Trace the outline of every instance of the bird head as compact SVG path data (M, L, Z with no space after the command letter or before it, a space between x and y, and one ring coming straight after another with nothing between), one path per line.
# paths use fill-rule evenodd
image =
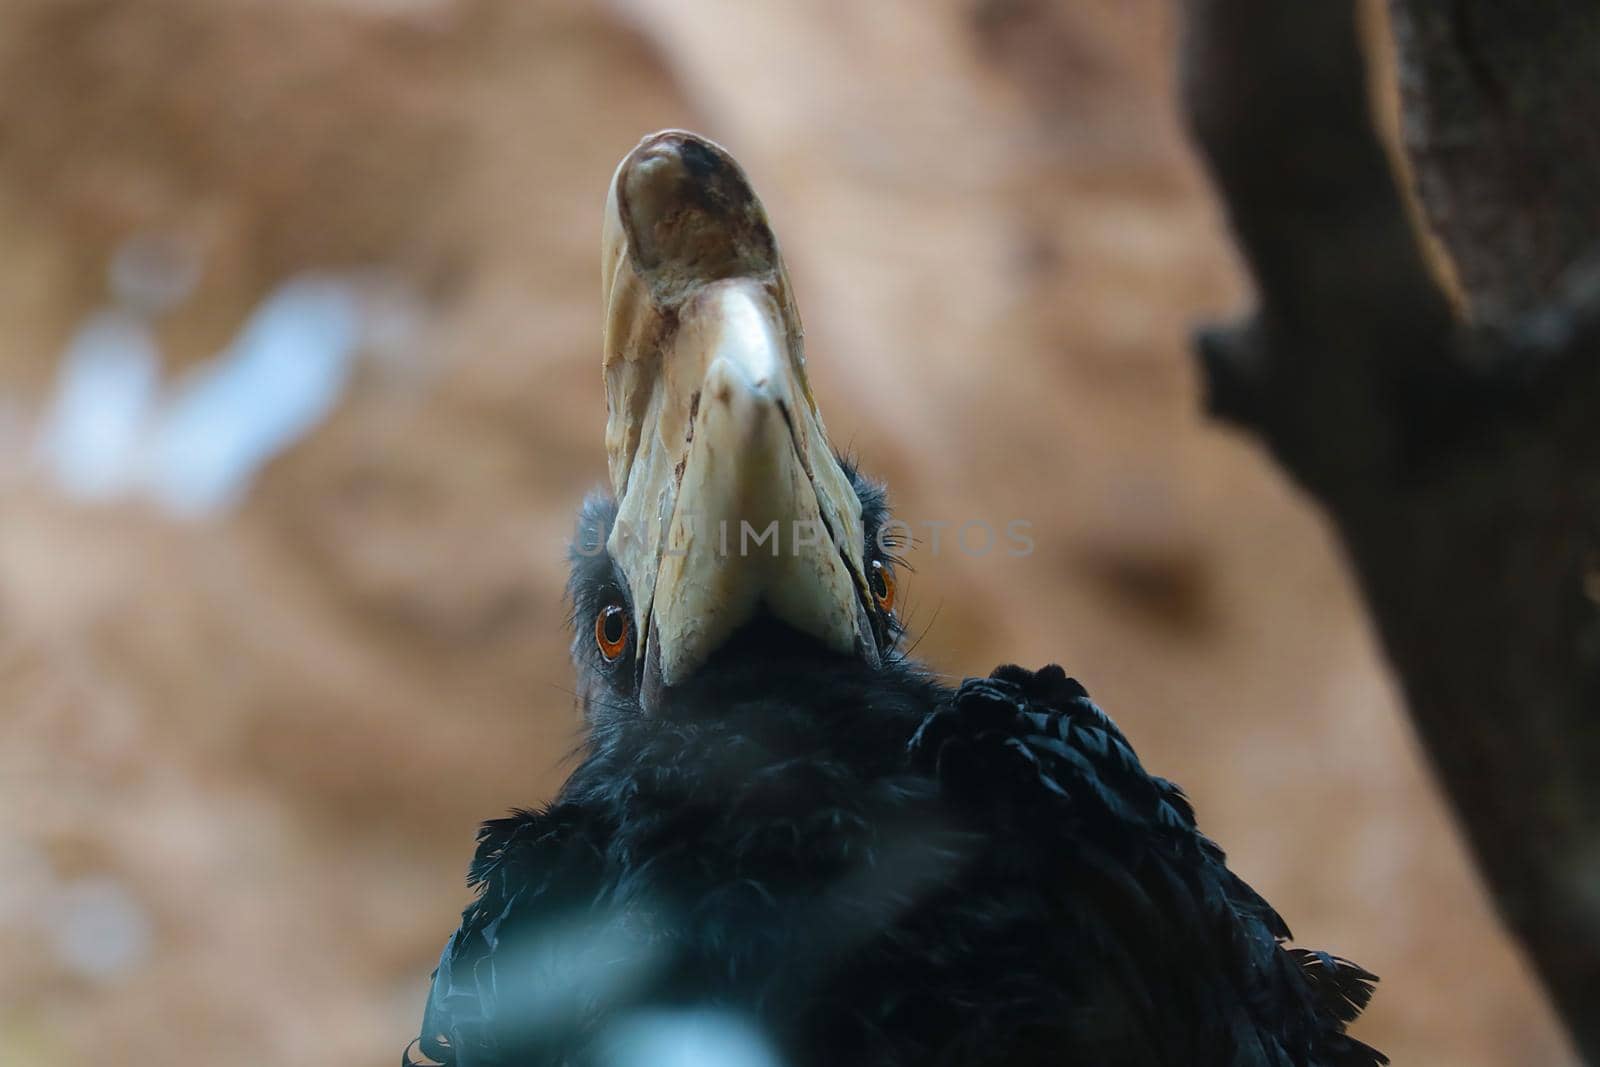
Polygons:
M606 435L611 491L585 503L572 549L575 654L590 704L661 715L703 678L712 662L826 659L868 672L881 668L899 633L894 614L894 560L882 534L887 517L882 492L833 452L806 375L801 324L776 240L747 175L723 148L691 133L666 130L646 138L621 161L610 186L603 229L604 373L608 412Z

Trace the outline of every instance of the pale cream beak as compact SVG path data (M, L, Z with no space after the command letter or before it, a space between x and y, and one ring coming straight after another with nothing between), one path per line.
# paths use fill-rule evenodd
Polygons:
M611 183L603 233L604 371L608 403L607 450L618 515L607 545L629 586L642 645L642 695L649 699L688 678L745 623L765 612L836 652L878 661L864 573L860 500L833 454L805 377L802 334L781 256L759 201L737 163L720 147L689 132L665 131L649 136L622 161Z

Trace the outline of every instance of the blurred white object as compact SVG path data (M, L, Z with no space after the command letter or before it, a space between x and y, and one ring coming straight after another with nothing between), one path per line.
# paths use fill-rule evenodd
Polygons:
M351 285L333 280L306 277L284 284L256 310L234 342L214 360L196 369L179 382L159 416L146 452L142 478L151 493L166 509L181 517L198 518L224 509L241 500L262 467L329 416L344 391L361 334L360 306Z
M97 503L142 490L175 517L204 518L231 508L245 496L262 468L327 418L344 394L358 348L400 352L415 325L413 308L395 292L347 278L303 274L279 287L254 311L229 347L164 390L161 381L162 357L152 323L191 297L200 273L199 257L192 245L173 235L145 234L122 243L107 268L112 305L95 313L77 330L64 355L53 400L36 436L35 452L58 485L70 498Z
M148 959L153 941L153 926L145 909L121 883L109 878L86 878L69 883L61 889L55 903L54 940L56 954L64 966L81 976L98 979L116 978L142 965Z
M706 1010L679 1012L664 1011L639 1013L623 1019L608 1030L603 1039L605 1067L780 1067L780 1061L761 1031L741 1018L726 1013Z
M159 387L160 355L146 319L123 310L104 310L91 317L73 337L62 360L54 399L40 429L38 452L62 489L71 497L93 501L115 498L130 487L134 471L134 458Z
M88 501L105 501L126 493L134 482L138 451L158 392L161 359L151 320L179 306L192 292L199 277L200 259L190 244L171 235L141 234L124 241L114 252L106 274L113 305L95 313L76 331L63 356L54 399L41 427L36 451L61 488L71 497Z

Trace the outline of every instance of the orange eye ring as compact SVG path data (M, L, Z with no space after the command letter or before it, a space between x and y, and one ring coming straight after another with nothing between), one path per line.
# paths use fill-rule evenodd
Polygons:
M626 611L620 605L612 604L602 609L596 616L594 633L596 644L603 656L609 663L619 658L626 647L631 625Z
M896 587L894 577L886 565L880 561L873 561L869 573L869 583L878 606L884 613L892 613L895 602Z

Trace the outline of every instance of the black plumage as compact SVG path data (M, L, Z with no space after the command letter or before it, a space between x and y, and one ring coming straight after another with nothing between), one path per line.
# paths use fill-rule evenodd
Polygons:
M613 663L596 648L592 620L609 604L629 606L627 586L602 550L615 508L598 496L584 507L573 558L574 653L589 730L579 764L552 805L485 824L470 876L480 893L442 954L411 1061L470 1067L642 1063L617 1051L629 1019L696 1018L709 1009L747 1022L789 1067L805 1065L1376 1065L1388 1060L1344 1032L1369 999L1375 977L1343 959L1284 946L1290 932L1275 911L1225 866L1223 852L1197 830L1192 808L1176 785L1147 773L1120 730L1058 666L1033 672L1009 666L949 689L895 651L899 628L889 611L876 620L882 664L832 653L770 619L754 618L653 715L635 699L634 635ZM867 559L893 569L876 536L887 515L881 490L849 471L863 506Z

